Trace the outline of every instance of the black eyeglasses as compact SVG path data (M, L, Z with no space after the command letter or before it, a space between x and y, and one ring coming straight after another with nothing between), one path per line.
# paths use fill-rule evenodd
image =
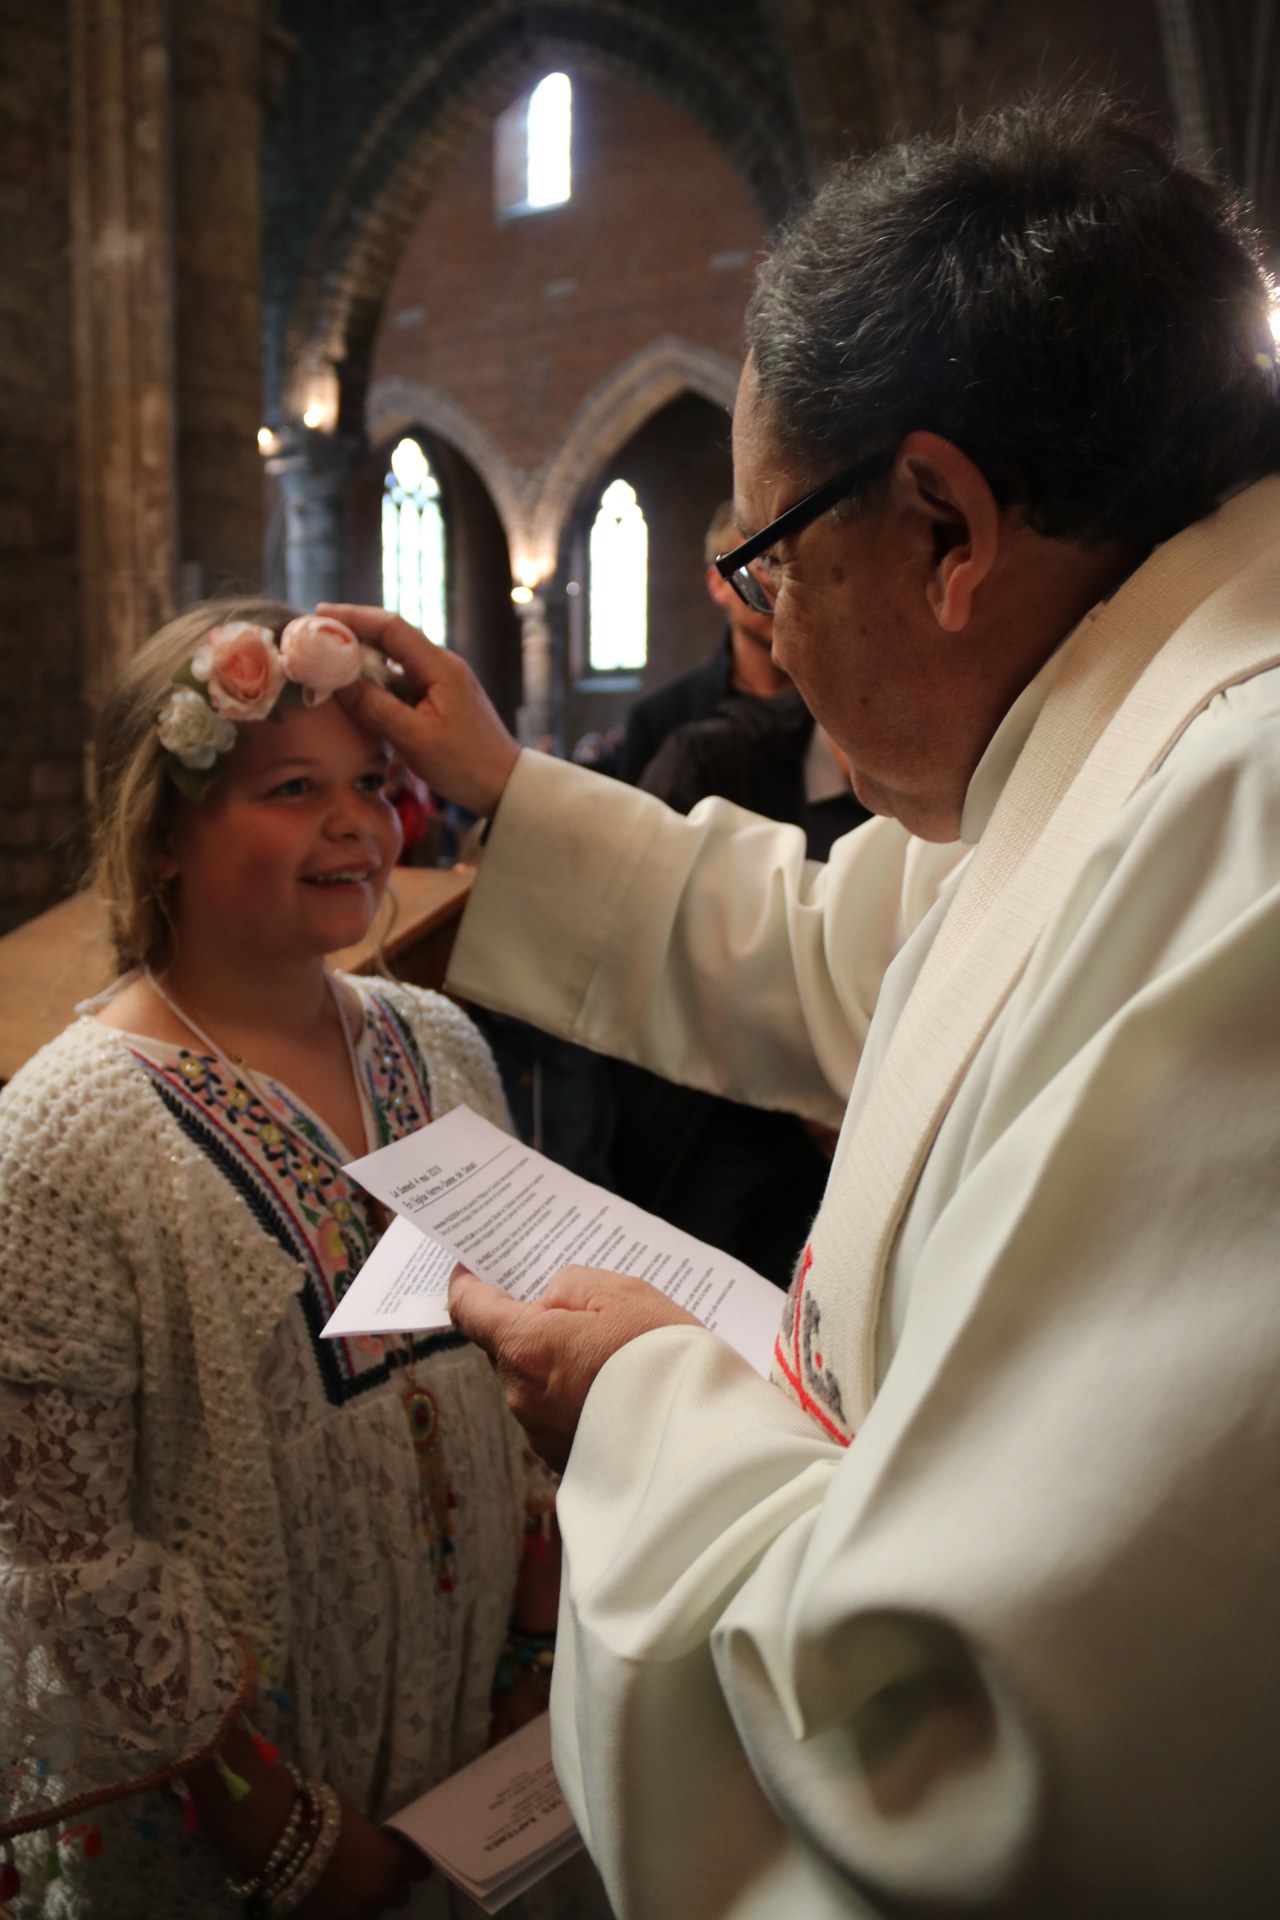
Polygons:
M728 582L743 602L755 613L772 614L773 604L763 584L751 570L751 563L776 542L805 528L829 508L850 497L859 487L891 466L896 454L896 449L881 452L844 470L800 500L740 546L716 558L714 564L721 577Z

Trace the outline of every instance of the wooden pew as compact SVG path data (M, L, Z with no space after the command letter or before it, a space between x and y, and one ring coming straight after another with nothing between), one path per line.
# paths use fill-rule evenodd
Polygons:
M0 1085L71 1020L75 1005L109 985L114 973L102 905L91 891L84 890L0 939ZM332 956L335 965L349 972L374 974L385 971L414 985L441 987L457 927L473 878L472 869L397 868L372 929L363 941Z

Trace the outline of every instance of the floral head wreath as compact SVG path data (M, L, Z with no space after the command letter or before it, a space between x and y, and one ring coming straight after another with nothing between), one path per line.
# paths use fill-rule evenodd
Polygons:
M363 677L384 688L392 675L389 661L377 649L362 645L351 630L335 618L313 614L297 617L285 626L278 641L270 628L245 622L232 622L210 629L191 658L173 676L174 685L156 719L160 741L169 758L168 774L186 798L198 803L217 776L219 759L237 743L237 723L264 720L273 714L281 700L311 706L321 704L335 691Z

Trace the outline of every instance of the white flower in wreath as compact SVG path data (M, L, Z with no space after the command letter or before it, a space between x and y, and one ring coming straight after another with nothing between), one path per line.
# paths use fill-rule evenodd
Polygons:
M158 732L162 746L186 767L194 771L206 771L214 766L217 756L230 750L236 739L236 730L233 722L215 711L203 695L189 688L178 687L169 694L158 716Z

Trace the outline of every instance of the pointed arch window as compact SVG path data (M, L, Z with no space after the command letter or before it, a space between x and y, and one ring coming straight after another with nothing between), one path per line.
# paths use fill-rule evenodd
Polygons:
M439 483L423 446L416 436L404 436L391 451L384 483L382 506L382 565L383 603L442 645L448 645L445 527Z
M568 203L572 189L572 83L567 73L549 73L528 93L499 116L495 124L495 202L499 215L528 213Z
M634 488L618 477L605 487L590 531L588 547L589 600L588 617L588 661L590 671L607 673L638 671L645 666L647 658L648 570L648 527Z

